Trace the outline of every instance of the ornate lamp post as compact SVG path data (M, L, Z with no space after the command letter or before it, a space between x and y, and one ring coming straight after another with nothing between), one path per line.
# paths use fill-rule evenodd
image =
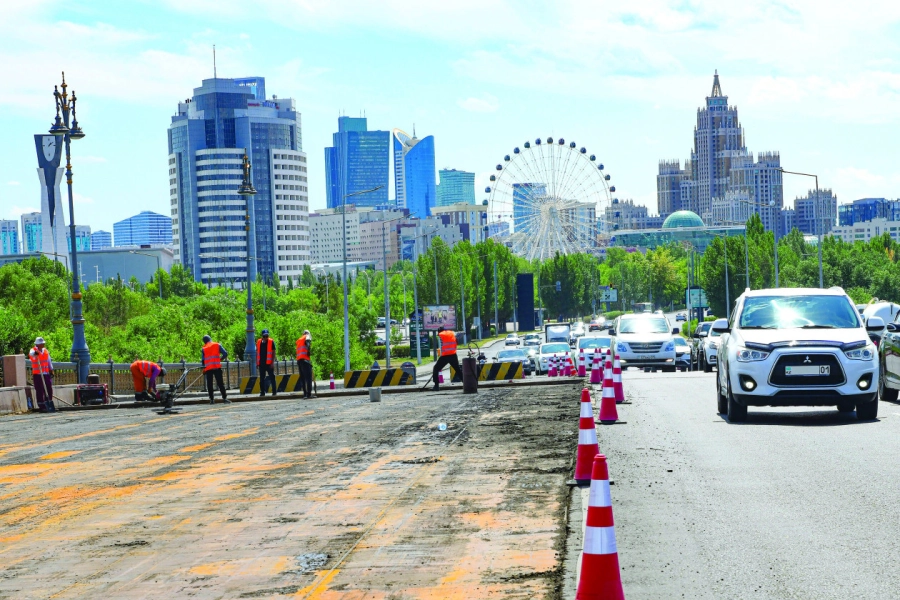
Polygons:
M60 137L64 140L66 156L66 173L70 219L70 226L72 277L72 288L70 308L71 320L73 327L73 342L69 359L76 364L77 379L79 383L86 383L90 368L91 359L84 332L85 321L82 312L82 298L77 255L72 182L72 171L70 147L70 141L82 139L85 135L78 123L76 115L76 97L74 91L69 99L63 71L61 87L54 86L54 93L56 108L56 119L48 133Z
M251 199L257 192L252 183L250 175L251 165L246 151L243 160L243 180L237 191L239 195L243 196L246 202L245 228L247 241L247 308L246 341L244 356L249 362L251 376L257 376L254 316L252 301L252 283L255 277L252 248L255 242L255 230L252 215Z

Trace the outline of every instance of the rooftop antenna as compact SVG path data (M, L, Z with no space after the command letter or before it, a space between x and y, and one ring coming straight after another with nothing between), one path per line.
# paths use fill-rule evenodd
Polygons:
M415 125L414 123L413 125L413 139L415 139L416 138Z
M214 73L214 79L218 78L217 77L216 58L216 54L215 43L213 46L213 53Z

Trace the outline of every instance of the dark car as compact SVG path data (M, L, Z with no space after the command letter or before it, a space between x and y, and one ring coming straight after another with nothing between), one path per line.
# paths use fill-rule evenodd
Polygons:
M533 371L532 358L531 360L523 349L505 349L504 350L500 350L494 360L494 362L503 363L513 363L518 362L523 365L523 373L529 374Z

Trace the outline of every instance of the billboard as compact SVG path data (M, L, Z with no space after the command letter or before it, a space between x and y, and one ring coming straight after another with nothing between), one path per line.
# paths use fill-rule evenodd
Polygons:
M424 306L424 329L427 331L435 331L442 327L448 330L456 330L456 319L455 306L449 305L437 305L435 306Z
M532 273L521 273L517 275L516 285L517 287L517 315L519 322L519 331L533 331L535 327L534 294L534 277Z

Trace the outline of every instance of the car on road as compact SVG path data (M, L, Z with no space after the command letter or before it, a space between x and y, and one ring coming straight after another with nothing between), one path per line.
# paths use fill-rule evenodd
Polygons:
M587 329L584 323L579 321L572 324L570 331L569 338L570 346L574 347L577 340L582 337L587 333Z
M705 322L700 325L693 335L696 343L692 345L692 358L697 369L709 373L717 362L717 352L720 333L712 329L712 322Z
M594 353L597 352L601 355L601 359L605 357L607 349L611 347L611 337L608 335L588 335L577 340L576 346L572 353L573 358L577 367L578 355L583 351L587 365L587 369L590 370L593 363Z
M377 317L377 328L385 328L385 317ZM396 320L392 318L390 321L391 325L393 326L398 324L397 320Z
M746 421L749 406L836 406L839 412L849 413L855 409L858 420L871 420L877 418L879 375L880 371L877 351L867 331L884 329L884 321L878 316L864 321L845 292L839 288L780 288L747 291L736 300L731 320L717 319L712 326L720 335L716 381L718 411L727 415L729 422Z
M589 323L588 328L588 332L601 331L608 329L609 325L607 321L604 317L599 317L594 319Z
M684 371L692 370L691 353L691 348L686 339L680 336L675 336L673 339L675 343L676 357L676 365L679 370Z
M533 362L531 358L529 358L525 351L521 349L505 349L499 351L495 357L494 362L503 363L521 363L523 366L523 373L530 374L533 370Z
M884 301L878 301L876 300L866 306L861 313L863 319L866 320L873 316L878 316L887 324L895 322L896 317L900 314L900 304ZM885 331L879 332L870 331L870 339L878 346Z
M511 333L506 336L505 345L508 346L512 345L519 346L521 341L517 333Z
M675 318L676 322L685 322L686 320L686 315L683 313L678 313Z
M542 344L537 359L536 370L538 374L545 374L549 369L550 358L556 355L557 359L569 357L571 349L567 342L551 342Z
M676 370L675 361L676 357L674 337L680 330L671 328L667 318L651 313L621 315L616 319L613 334L612 346L620 357L621 367L625 369L630 366L641 367L648 366L671 372Z
M525 334L523 341L523 347L541 346L542 339L540 335L535 333Z

